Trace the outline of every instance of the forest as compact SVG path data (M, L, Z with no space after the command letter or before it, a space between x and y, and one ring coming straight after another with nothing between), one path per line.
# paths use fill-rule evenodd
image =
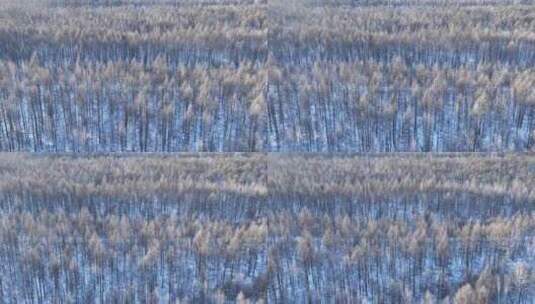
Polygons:
M135 155L97 156L63 155L37 156L30 154L1 154L0 160L0 299L5 303L224 303L225 299L249 298L258 299L265 298L267 221L260 213L266 202L266 163L260 155L217 155L143 156Z
M274 272L268 295L270 302L283 303L298 299L303 303L329 302L348 303L531 303L534 297L535 236L534 232L535 198L532 185L535 177L535 165L533 156L496 156L447 154L439 155L420 154L400 155L359 155L306 154L296 155L270 156L268 171L268 198L270 205L268 243L268 268Z
M528 155L370 155L279 155L230 153L226 154L191 154L142 156L131 154L81 156L69 154L62 155L0 154L0 294L4 303L61 303L65 302L128 303L200 303L321 303L533 303L535 274L535 158Z
M267 98L269 141L271 151L354 152L452 152L519 151L532 150L535 142L535 108L534 79L535 48L533 32L535 26L533 5L460 5L460 1L436 1L435 5L365 6L332 5L298 6L287 10L276 6L269 9L268 56L267 64L269 85ZM420 1L385 1L407 3Z
M0 151L53 152L292 152L449 152L532 151L535 147L535 41L535 5L517 1L412 0L396 1L312 1L192 1L135 0L119 1L50 1L35 5L10 4L0 9Z
M0 0L0 304L127 303L309 303L535 304L535 2L523 0Z
M122 5L87 6L81 5L39 5L32 7L13 5L0 10L0 151L63 152L105 152L116 151L139 152L216 151L260 151L263 147L266 75L262 67L267 55L266 18L261 4L219 5L167 5L158 2L146 6Z

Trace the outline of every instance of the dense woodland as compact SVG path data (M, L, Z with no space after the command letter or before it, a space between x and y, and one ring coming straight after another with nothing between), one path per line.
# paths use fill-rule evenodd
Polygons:
M269 295L272 302L285 302L300 298L304 302L335 301L341 303L471 303L532 303L535 284L533 273L535 237L534 231L535 195L532 185L535 178L535 163L533 157L519 156L491 157L467 155L453 155L435 156L421 155L354 157L333 154L309 156L270 156L268 171L268 196L270 201L268 244L268 266L275 272ZM513 283L520 272L526 274L523 287Z
M303 303L335 300L344 303L532 303L535 281L535 192L531 186L535 181L535 159L531 156L350 156L229 154L128 156L34 156L26 154L1 154L0 159L0 260L0 294L5 303L38 302L133 302L168 303L179 299L189 302L234 302Z
M349 6L345 5L317 6L297 5L286 10L277 5L269 9L268 59L269 83L267 103L270 146L272 150L293 151L350 151L373 152L410 151L492 151L533 149L535 141L535 101L534 80L535 48L533 32L535 28L534 7L530 5L473 5L459 6L463 1L441 2L434 5L368 6ZM411 1L396 1L405 4Z
M535 164L535 61L535 4L522 0L27 0L0 0L0 303L351 303L532 304L535 298Z
M246 298L261 299L266 298L266 252L267 220L258 213L266 207L266 163L261 155L228 155L130 156L118 157L52 156L48 157L16 154L2 154L0 159L0 298L3 303L177 303L180 299L187 303L221 302L226 299Z
M265 11L262 4L220 5L164 5L157 4L141 6L126 5L112 6L52 6L38 5L34 7L15 6L0 9L0 151L50 151L73 152L126 151L150 152L171 151L257 151L262 149L265 136L265 93L267 76L262 67L267 55L267 29L265 25Z
M535 6L527 3L480 1L292 1L155 1L45 1L39 5L7 5L0 10L0 151L108 152L113 151L165 152L188 151L340 151L367 152L426 151L450 152L469 151L527 151L535 148L535 41Z

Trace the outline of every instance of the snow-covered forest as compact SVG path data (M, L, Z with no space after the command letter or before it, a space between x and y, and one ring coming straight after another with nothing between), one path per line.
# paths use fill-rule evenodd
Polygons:
M459 1L437 1L435 5L364 6L332 5L302 6L286 9L276 6L269 10L268 56L269 82L267 104L270 149L276 151L350 151L373 152L412 151L503 151L532 149L535 142L535 80L534 7L530 5L459 5ZM402 3L407 1L384 1Z
M161 5L158 0L155 5L135 6L131 5L93 6L84 5L50 6L41 5L33 6L13 5L0 10L0 151L96 152L111 151L165 152L172 151L257 151L263 149L266 75L262 67L267 55L265 12L260 4L218 5Z
M268 266L274 277L268 289L268 298L276 304L298 299L303 303L329 302L346 303L533 303L535 282L533 267L535 260L535 193L532 186L535 181L535 164L533 156L516 156L494 157L463 155L432 156L425 154L394 156L346 156L322 154L313 156L270 156L268 168L268 198L271 211L268 216Z
M221 303L226 298L234 300L239 298L265 299L267 281L266 254L267 221L260 213L266 202L266 163L260 155L121 156L108 157L52 156L47 157L17 154L1 154L0 159L0 299L2 303L183 303Z
M341 303L481 303L531 303L534 296L535 230L535 158L531 156L363 156L229 154L155 155L151 156L127 155L81 157L72 155L36 156L29 154L1 154L0 159L0 293L4 303L53 303L60 302L133 303L204 302L223 303L227 301L282 303L336 302Z
M534 5L503 2L499 5L489 5L490 1L291 1L154 1L45 1L39 5L6 5L0 12L0 151L92 152L261 151L365 152L426 151L444 152L467 151L533 151L535 140L535 78Z
M197 303L488 304L535 304L535 2L528 0L0 0L0 304L37 303Z

